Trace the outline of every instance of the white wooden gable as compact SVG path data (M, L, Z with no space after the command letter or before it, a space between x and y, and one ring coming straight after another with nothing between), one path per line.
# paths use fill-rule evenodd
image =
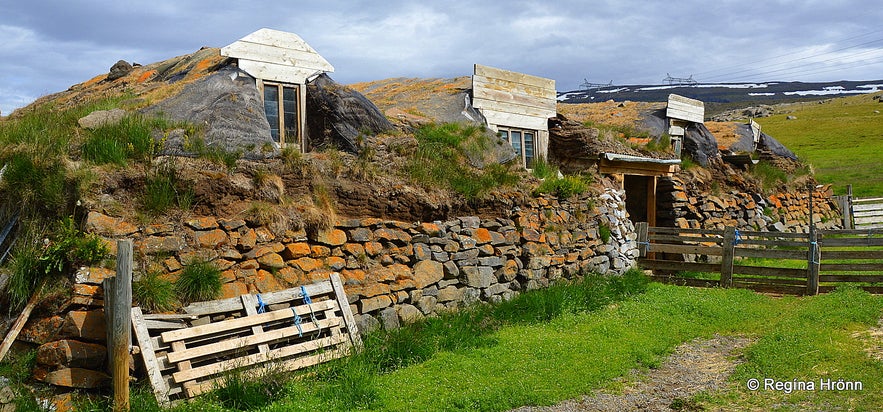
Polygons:
M255 78L286 83L305 84L306 80L317 74L334 71L333 66L296 34L266 28L262 28L221 49L220 55L238 59L240 68Z
M675 94L669 94L666 116L672 119L683 120L695 123L704 123L704 102Z
M557 105L555 84L553 80L476 64L474 68L473 83L473 107L478 108L485 117L491 127L502 126L514 127L544 131L548 130L548 118L556 116Z

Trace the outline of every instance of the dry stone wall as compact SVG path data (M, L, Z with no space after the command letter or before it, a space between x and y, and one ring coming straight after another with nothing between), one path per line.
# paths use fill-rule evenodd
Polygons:
M733 192L715 194L694 193L676 176L669 178L661 178L657 186L659 194L657 214L657 226L701 229L722 229L729 226L744 230L790 232L805 233L809 231L809 215L810 195L808 191L778 193L766 196L757 193ZM834 229L841 228L841 212L829 185L815 190L812 195L813 219L818 229Z
M532 199L530 204L504 213L508 217L484 219L472 216L432 222L407 222L377 219L339 219L334 227L309 236L304 230L278 232L244 219L221 219L213 217L195 217L176 223L139 225L95 210L87 214L86 230L103 236L114 253L115 238L134 238L136 260L144 270L160 271L163 277L172 280L194 259L210 259L223 273L222 297L265 293L328 278L329 272L340 272L353 311L363 332L382 326L389 328L446 310L481 301L495 302L512 298L522 291L545 287L559 279L571 278L586 273L621 273L634 265L637 249L633 223L627 218L622 193L610 191L565 202L549 196ZM20 338L39 345L35 378L60 386L91 387L107 383L107 375L103 373L104 323L101 282L115 272L101 268L83 268L77 273L74 292L63 315L32 319Z

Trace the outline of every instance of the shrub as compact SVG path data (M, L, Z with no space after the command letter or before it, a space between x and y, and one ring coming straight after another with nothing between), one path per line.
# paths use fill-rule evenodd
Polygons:
M146 118L141 115L135 114L124 117L120 122L101 126L91 131L81 147L81 152L84 158L98 164L110 163L124 165L130 159L143 163L149 163L162 148L162 142L154 140L151 134L153 130L165 130L172 125L161 117Z
M188 263L184 268L175 284L175 289L181 299L186 302L203 301L215 299L220 295L222 283L220 270L215 267L211 262L200 260L195 260Z
M606 244L610 241L611 235L611 229L609 225L605 223L606 224L600 224L599 227L599 236L603 243Z
M70 274L78 266L95 264L106 258L109 252L106 246L97 236L80 232L72 218L68 217L59 221L49 230L42 229L38 230L33 229L29 232L23 234L10 260L11 273L7 290L11 306L21 307L39 287L50 279Z
M538 157L533 159L533 160L529 166L534 176L540 179L558 178L559 171L557 167L547 162L546 158Z
M132 283L132 295L135 302L146 309L152 312L163 312L171 310L178 304L175 292L175 285L171 282L160 277L158 273L154 272L148 272Z
M559 198L564 199L568 198L572 196L584 193L588 188L591 181L590 176L581 175L577 176L566 176L562 178L546 179L535 189L534 194L545 193L553 194Z

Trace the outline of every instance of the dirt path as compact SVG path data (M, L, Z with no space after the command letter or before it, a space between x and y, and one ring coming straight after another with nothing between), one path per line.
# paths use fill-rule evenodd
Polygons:
M593 396L567 401L548 407L522 407L512 412L555 412L588 411L645 411L698 410L695 405L691 405L690 398L701 392L712 392L724 389L728 384L728 378L739 362L734 357L751 342L748 338L725 336L716 336L707 340L696 340L682 344L675 351L659 368L644 372L634 371L626 380L635 382L626 385L622 392L616 394L600 391Z

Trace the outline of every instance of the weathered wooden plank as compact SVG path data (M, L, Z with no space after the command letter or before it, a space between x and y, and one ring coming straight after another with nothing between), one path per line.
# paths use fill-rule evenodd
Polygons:
M805 248L808 246L807 241L779 240L773 240L765 239L761 240L755 239L743 239L738 243L741 245L754 245L761 246L769 248Z
M774 284L789 285L801 287L805 288L806 284L805 276L803 279L785 278L758 277L742 276L734 276L733 279L735 281L739 281L743 283L753 283Z
M883 275L820 275L820 282L848 282L871 283L883 283Z
M765 276L786 277L806 279L807 275L806 269L776 268L770 267L750 266L734 265L734 273L748 275Z
M807 240L809 235L805 233L771 232L749 231L739 230L741 237L754 238L771 238L776 240L787 239L792 239Z
M621 161L602 158L599 167L600 172L606 174L624 174L642 176L655 176L669 175L679 170L679 164L650 163L630 162Z
M718 237L722 237L722 231L719 230L709 229L676 228L660 227L650 227L648 229L649 233L654 234L692 234L713 235L717 235Z
M345 352L337 350L333 351L325 352L314 355L278 362L274 362L270 367L247 370L242 372L243 376L247 378L259 378L269 372L280 371L292 371L305 368L323 363L343 356ZM220 382L223 382L224 377L221 377L192 385L188 392L189 397L196 396L216 388Z
M734 227L728 227L724 232L723 238L721 266L720 267L720 284L724 287L730 287L732 283L732 277L734 273L734 255L736 231Z
M220 313L234 312L242 309L240 297L204 302L199 302L189 305L183 309L186 313L196 315L208 315ZM268 305L282 303L302 299L303 297L300 288L293 288L275 292L270 292L262 295L262 300ZM330 282L325 281L303 286L308 295L313 296L325 295L334 292Z
M320 70L300 68L264 62L258 62L250 60L239 60L239 68L250 74L251 76L265 80L287 83L298 84L305 84L307 79L315 75L324 72Z
M883 272L883 263L824 263L820 265L820 271L829 272L857 271L866 272Z
M143 321L147 329L152 330L162 330L179 329L186 328L188 325L183 321L170 321L158 320L144 319Z
M876 212L883 211L883 203L856 203L854 200L853 207L853 212Z
M530 116L521 114L509 113L489 108L484 108L480 110L490 125L499 126L506 126L534 130L543 131L548 129L548 117L536 116ZM554 114L549 117L554 117Z
M182 383L194 380L202 377L214 375L225 371L254 365L271 361L278 361L285 358L299 354L335 346L348 341L348 337L344 335L338 335L305 342L298 344L274 349L267 353L258 353L232 359L225 360L215 363L186 370L182 370L173 374L175 382Z
M265 28L260 29L251 33L240 39L238 41L246 42L269 45L282 48L289 48L306 50L316 53L316 51L305 42L301 37L294 33Z
M639 261L639 266L645 269L658 270L685 271L703 272L714 273L718 273L721 265L714 264L660 260L641 259Z
M674 94L670 94L668 100L666 115L666 117L688 121L696 123L704 123L704 102L697 100L688 98Z
M283 47L240 41L238 41L221 49L221 55L226 56L253 61L271 63L286 66L306 69L326 71L333 71L333 66L317 52L287 47Z
M478 64L474 64L474 75L490 78L503 80L516 83L538 87L539 88L555 90L555 80L532 75L525 74Z
M183 321L194 320L198 318L198 316L189 314L182 314L175 313L171 314L142 314L143 319L148 320L163 320L174 321L179 320Z
M883 222L883 214L878 215L865 215L863 216L855 215L854 220L854 224L858 226L866 225L870 225L877 224Z
M362 343L355 320L346 297L342 282L338 273L335 272L330 275L330 281L335 291L335 295L341 312L343 316L352 345L361 351Z
M551 110L557 110L557 94L554 88L544 88L518 83L510 82L477 75L472 77L473 83L473 97L479 97L494 100L499 96L501 100L508 101L509 99L513 103L542 107Z
M766 249L745 248L737 247L735 250L735 256L741 257L756 258L779 259L804 260L806 257L806 252L799 250L788 250Z
M715 247L711 247L695 245L683 245L661 244L653 243L651 246L650 251L655 252L689 254L696 254L714 256L720 256L723 254L723 250L720 246Z
M260 346L303 334L307 335L318 330L325 330L341 325L342 319L338 317L319 320L315 323L308 321L302 323L300 328L293 326L264 332L235 339L231 339L196 347L191 347L185 350L168 353L169 362L175 363L210 355L225 355L229 352L240 350L245 351L247 347ZM260 353L268 353L270 348L266 350Z
M164 380L161 372L162 368L158 361L148 332L143 314L140 307L132 307L131 312L133 329L136 340L140 348L140 352L147 376L151 384L153 393L159 404L164 407L168 407L170 403L169 396L169 387Z
M855 235L865 237L879 236L883 236L883 229L874 229L870 230L864 229L841 229L837 230L819 230L818 232L821 239L828 236L832 236Z
M168 343L200 336L242 328L249 328L253 326L273 321L292 318L294 309L298 315L304 315L314 311L323 311L333 307L335 301L327 300L307 305L303 305L265 313L198 326L192 327L187 329L164 332L161 336L164 341Z
M247 316L257 315L258 313L256 308L259 304L256 297L250 294L245 295L240 296L242 303L244 309ZM260 325L253 325L252 328L252 332L255 336L264 332L263 327ZM266 344L258 346L259 352L264 353L269 352L269 346Z
M643 258L647 257L647 253L650 246L648 235L648 229L649 227L647 222L637 222L635 225L636 237L637 235L636 242L638 246L639 253L639 257Z
M652 246L655 247L657 243L662 244L666 243L675 244L693 244L697 243L706 244L722 244L723 240L721 237L717 237L697 235L680 235L682 236L673 235L651 234L649 236Z
M883 238L824 238L819 240L819 244L823 247L854 246L883 246Z
M824 250L823 262L828 261L847 259L870 259L883 260L883 250L854 250L852 251Z
M483 115L487 116L485 113L486 110L492 110L496 112L506 113L525 116L536 117L540 117L546 120L557 115L556 111L534 105L525 105L502 101L493 100L485 98L474 97L472 101L474 107L481 110ZM540 130L547 130L547 127ZM510 126L508 123L504 125Z

